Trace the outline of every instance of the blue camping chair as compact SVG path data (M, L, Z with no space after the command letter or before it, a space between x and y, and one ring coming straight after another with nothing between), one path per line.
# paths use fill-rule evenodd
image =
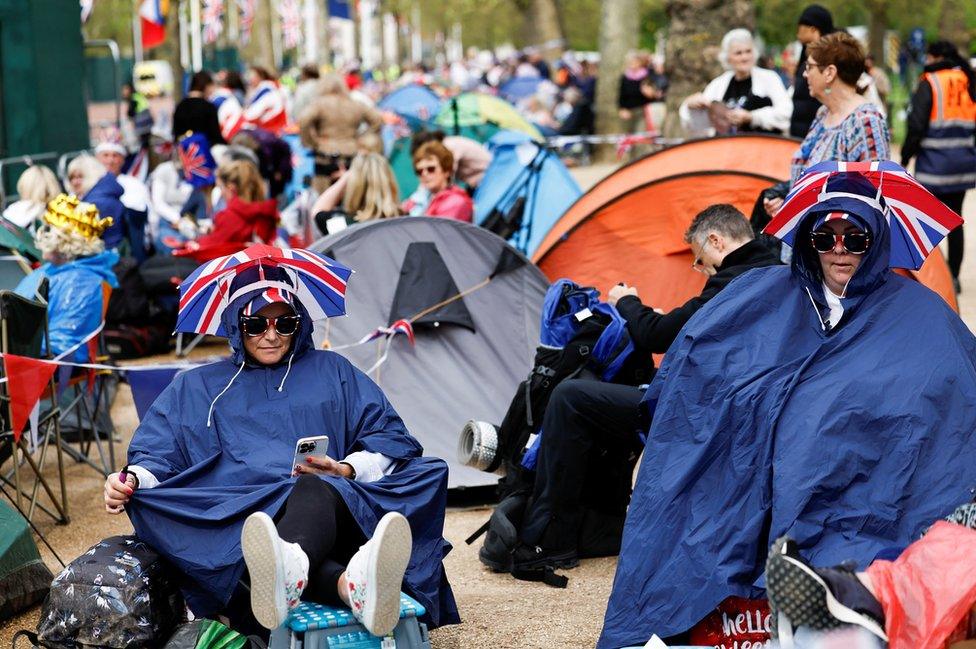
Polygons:
M565 166L556 154L533 140L527 134L511 131L500 131L487 142L494 157L474 195L475 212L474 221L508 240L526 255L531 256L551 228L562 215L581 195L582 191Z

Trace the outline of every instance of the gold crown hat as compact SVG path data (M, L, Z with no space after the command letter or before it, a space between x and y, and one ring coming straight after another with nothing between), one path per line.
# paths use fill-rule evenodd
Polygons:
M96 205L89 203L83 203L74 195L61 194L47 204L47 208L42 217L45 222L59 229L76 232L89 241L99 239L104 231L112 225L113 221L112 217L100 218Z

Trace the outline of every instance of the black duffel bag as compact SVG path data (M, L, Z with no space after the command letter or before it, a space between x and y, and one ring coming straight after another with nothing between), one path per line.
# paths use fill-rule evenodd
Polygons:
M53 649L78 649L82 647L103 647L115 649L132 649L162 646L185 617L183 600L176 578L177 572L146 544L132 536L113 536L94 545L87 552L70 563L54 580L42 608L37 631L39 645Z

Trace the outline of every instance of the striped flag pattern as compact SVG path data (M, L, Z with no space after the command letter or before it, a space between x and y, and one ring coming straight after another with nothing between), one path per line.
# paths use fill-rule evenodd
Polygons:
M226 307L243 294L258 289L277 289L292 293L304 307L313 321L344 314L346 285L352 270L324 256L302 249L283 249L263 244L256 244L240 252L210 261L202 265L181 283L178 321L176 331L216 335L226 335L220 320ZM259 279L230 291L234 278L245 269L264 266L284 269L290 281L265 279L262 272Z
M890 161L868 162L825 162L812 166L797 180L780 209L763 231L791 245L797 228L805 215L815 208L817 204L831 198L845 198L864 202L886 214L891 233L891 267L918 270L932 251L949 232L962 224L964 219L950 209L909 174L902 166ZM878 191L877 196L871 197L844 190L839 174L855 173L867 179Z

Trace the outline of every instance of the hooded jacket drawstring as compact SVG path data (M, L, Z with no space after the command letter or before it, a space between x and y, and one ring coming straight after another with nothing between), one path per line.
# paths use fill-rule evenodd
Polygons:
M231 386L234 381L244 368L246 361L243 359L240 367L228 383L214 399L211 404L208 412L207 427L210 428L212 423L212 414L217 401Z
M285 381L287 377L290 372L290 369L292 365L292 361L295 355L294 350L290 356L288 362L285 374L280 384L277 389L278 393L282 392Z

